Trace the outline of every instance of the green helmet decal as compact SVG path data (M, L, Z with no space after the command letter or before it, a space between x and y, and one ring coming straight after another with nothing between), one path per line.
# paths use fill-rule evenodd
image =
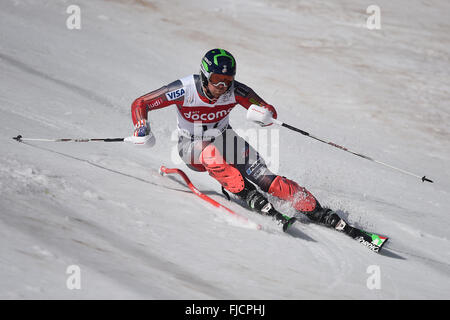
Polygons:
M232 63L232 67L234 67L235 63L234 58L230 55L226 53L224 49L219 49L220 53L215 55L214 56L214 62L217 66L218 64L218 62L217 58L221 56L222 56L230 58ZM215 53L215 51L212 51L212 53Z
M209 72L209 68L207 63L204 61L202 61L203 67L205 68L206 72Z

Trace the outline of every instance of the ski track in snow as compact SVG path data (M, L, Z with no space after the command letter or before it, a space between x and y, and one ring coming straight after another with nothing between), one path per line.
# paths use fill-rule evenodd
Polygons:
M44 1L45 6L26 0L2 1L0 13L0 135L0 237L7 240L0 243L0 297L8 299L82 298L143 299L448 299L450 290L450 244L448 239L450 182L449 79L450 41L445 13L450 11L450 4L433 0L429 6L420 1L380 2L383 27L378 31L365 30L365 7L355 1L347 0L339 4L257 0L204 5L206 0L153 2L149 1L78 1L82 11L82 30L66 29L66 1ZM225 47L237 57L239 79L277 107L280 119L354 150L409 170L425 173L436 182L428 185L285 130L279 130L279 173L298 181L316 195L322 204L331 207L355 225L391 237L384 250L378 256L345 235L309 223L305 217L286 235L270 217L260 216L222 197L218 183L204 173L191 172L173 158L175 118L173 107L150 113L149 117L158 142L153 149L138 148L122 143L18 143L10 138L21 134L25 137L114 137L131 135L132 126L129 111L131 102L138 96L197 70L201 54L212 47ZM258 232L194 196L178 177L158 175L159 165L182 168L201 191L263 228ZM70 290L66 287L68 265L80 265L82 290ZM237 106L230 116L234 129L256 128L245 121L245 110ZM380 266L381 290L367 289L368 266ZM276 203L285 213L292 214L283 204Z

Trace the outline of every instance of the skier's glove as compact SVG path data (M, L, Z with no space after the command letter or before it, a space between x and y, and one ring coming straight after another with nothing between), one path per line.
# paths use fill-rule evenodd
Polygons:
M142 137L150 134L150 126L146 119L142 119L137 122L134 127L134 136L138 137Z
M272 125L273 121L272 120L277 118L277 113L275 109L272 105L266 104L260 106L258 105L253 104L248 108L247 115L247 119L256 123L263 127Z
M276 110L274 106L269 104L264 104L260 105L264 108L265 108L271 112L272 113L272 117L273 119L277 119L277 114ZM270 125L273 123L268 124Z
M148 147L152 147L154 146L156 141L155 137L152 132L151 132L149 123L144 119L138 121L134 127L135 128L133 136L126 138L125 141L133 143L135 145L143 145Z

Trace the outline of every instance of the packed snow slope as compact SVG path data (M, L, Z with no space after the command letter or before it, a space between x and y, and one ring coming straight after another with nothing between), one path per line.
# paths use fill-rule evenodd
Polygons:
M1 0L0 9L0 299L94 298L129 299L450 299L450 93L450 2L434 0L375 1L381 10L381 30L368 30L366 9L372 2L351 0L339 1L187 1L113 0L109 1ZM135 98L183 76L198 72L201 56L213 47L224 47L237 57L238 78L277 108L280 120L374 158L434 180L434 185L357 157L282 128L261 129L245 120L245 109L238 106L231 113L231 124L245 136L257 131L275 139L257 146L276 172L290 178L309 189L323 205L331 207L353 224L391 237L384 253L376 254L342 234L306 222L298 225L296 236L284 234L270 218L260 216L222 197L219 184L205 173L190 172L176 157L176 109L172 107L152 112L149 116L157 142L153 149L140 148L124 143L16 142L10 138L19 134L29 138L92 138L125 137L133 133L129 107ZM264 230L252 230L194 196L178 178L161 177L157 171L161 164L185 170L199 189L262 226ZM67 8L74 3L81 8L81 30L66 28ZM73 279L68 266L79 266L81 289L67 289Z

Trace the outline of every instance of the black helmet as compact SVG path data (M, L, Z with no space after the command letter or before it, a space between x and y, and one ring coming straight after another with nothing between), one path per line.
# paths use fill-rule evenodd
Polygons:
M210 77L212 73L235 76L236 72L236 63L234 57L227 50L217 48L208 51L204 56L201 62L200 69L200 73L203 85L207 86Z

